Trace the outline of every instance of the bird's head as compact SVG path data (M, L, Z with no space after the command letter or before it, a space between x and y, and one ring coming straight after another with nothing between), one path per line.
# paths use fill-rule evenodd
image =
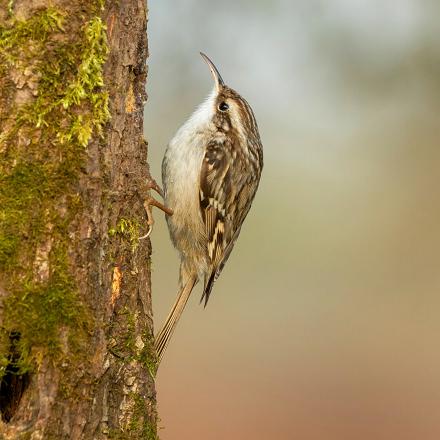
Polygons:
M209 67L214 80L214 90L212 95L213 115L212 120L217 127L224 131L234 130L246 137L254 134L258 135L258 129L254 114L250 106L244 98L234 90L227 86L223 80L217 68L211 60L204 54L200 52L200 54Z

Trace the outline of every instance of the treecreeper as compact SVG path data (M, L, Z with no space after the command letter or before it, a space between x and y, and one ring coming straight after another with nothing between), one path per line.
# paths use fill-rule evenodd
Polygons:
M155 201L150 203L165 210L171 239L181 257L178 296L155 342L157 357L160 362L195 284L203 278L204 284L201 300L206 306L211 294L213 286L225 265L239 235L244 220L248 213L257 190L263 166L263 151L257 124L253 111L247 101L237 92L225 84L218 70L210 59L201 52L214 78L214 88L207 98L181 127L167 146L162 165L163 194L165 206Z

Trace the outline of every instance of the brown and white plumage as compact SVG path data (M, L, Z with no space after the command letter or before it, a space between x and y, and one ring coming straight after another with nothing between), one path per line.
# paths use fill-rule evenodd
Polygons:
M225 264L239 235L242 224L250 208L258 186L263 165L263 153L256 120L249 105L237 92L225 85L215 66L206 56L202 54L212 72L216 86L208 98L178 131L167 147L162 167L162 174L166 205L173 210L173 215L167 218L171 238L181 257L180 280L180 292L164 326L156 338L156 348L159 361L162 357L171 336L193 288L199 279L204 279L203 300L206 307L214 284Z

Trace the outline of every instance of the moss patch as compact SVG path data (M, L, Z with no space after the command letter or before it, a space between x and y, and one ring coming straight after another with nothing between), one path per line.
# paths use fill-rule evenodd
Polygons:
M153 379L157 371L157 363L154 345L154 336L147 332L142 333L139 340L136 339L137 332L136 331L137 319L136 314L132 312L125 306L118 314L125 319L119 320L118 328L114 327L111 330L113 334L117 335L110 344L109 351L117 358L126 363L136 361L141 363L149 372Z
M126 363L139 362L142 366L148 370L152 378L154 378L157 370L156 356L154 346L154 338L149 332L145 331L138 336L137 328L138 322L137 315L126 307L119 312L120 318L117 322L110 330L114 336L108 350L121 362ZM157 429L156 423L151 423L151 420L157 420L156 410L147 404L152 400L147 396L143 396L139 393L131 392L126 397L130 412L129 423L116 429L111 429L108 433L110 439L127 440L136 438L150 440L158 440Z
M137 434L139 438L143 438L147 440L158 440L157 431L156 426L149 423L147 417L148 412L148 408L146 403L147 399L139 394L134 393L130 396L132 400L134 405L133 412L133 416L128 427L128 430L132 436L129 438L133 438L133 434Z
M108 51L105 26L96 14L103 2L91 2L89 11L85 11L81 30L72 27L79 18L67 19L67 12L50 7L41 11L24 21L11 17L0 28L0 63L3 78L0 82L0 99L6 110L0 117L0 267L2 284L8 295L3 304L2 326L0 330L0 378L9 364L7 342L10 334L17 333L21 335L15 349L19 354L13 368L20 373L34 369L46 355L55 360L63 356L64 345L68 344L70 349L85 344L91 324L90 316L80 300L75 282L70 270L68 254L70 226L82 208L81 200L75 188L85 161L85 148L94 134L101 134L103 126L109 120L108 95L103 86L103 67ZM67 340L61 339L64 328Z
M149 440L159 440L156 425L151 424L148 419L150 411L146 402L148 401L147 396L143 396L137 393L132 393L128 395L128 397L131 403L132 409L132 416L128 425L120 429L116 430L113 429L109 431L108 435L110 439L117 440L130 440L134 438Z
M117 223L115 227L110 229L108 233L110 237L119 236L124 239L124 238L129 240L132 252L135 252L139 244L140 232L140 226L138 220L132 220L124 218L120 218Z

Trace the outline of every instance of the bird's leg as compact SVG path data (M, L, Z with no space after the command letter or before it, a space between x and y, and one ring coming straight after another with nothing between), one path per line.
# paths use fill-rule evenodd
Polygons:
M148 233L138 239L144 239L150 236L153 228L154 222L152 211L152 207L154 206L162 210L166 215L172 215L173 211L169 208L155 199L155 198L148 194L144 201L144 207L146 211L147 215L147 223L149 227ZM154 179L150 178L149 182L146 185L146 191L152 190L156 191L163 199L164 195L163 191Z

